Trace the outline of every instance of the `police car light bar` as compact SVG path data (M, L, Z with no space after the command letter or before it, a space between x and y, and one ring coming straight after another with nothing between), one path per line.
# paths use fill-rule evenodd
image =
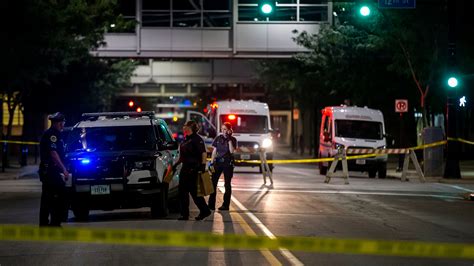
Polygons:
M82 114L83 121L84 120L96 119L99 117L107 117L111 118L124 117L140 117L147 116L151 119L153 119L155 115L155 111L144 111L140 112L113 112L93 113L86 113Z

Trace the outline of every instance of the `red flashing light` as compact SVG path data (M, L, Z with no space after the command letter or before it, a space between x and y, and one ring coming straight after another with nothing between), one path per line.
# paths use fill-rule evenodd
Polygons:
M128 107L133 107L134 105L134 101L130 100L132 101L129 101L128 105L130 106Z
M178 135L177 133L172 133L173 138L175 139L179 136Z
M228 115L228 119L231 120L235 120L236 118L236 116L232 114L230 115Z
M207 110L209 109L205 108L203 110L204 113L207 113L209 111Z
M135 110L138 112L142 112L142 109L143 108L139 107Z

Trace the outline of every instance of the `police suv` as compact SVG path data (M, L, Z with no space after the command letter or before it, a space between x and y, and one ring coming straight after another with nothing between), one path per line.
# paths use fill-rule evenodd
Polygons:
M66 158L69 170L72 175L70 207L77 219L84 220L88 218L90 210L111 210L121 208L130 208L151 207L152 217L165 217L168 212L168 198L177 198L178 172L168 184L163 181L164 176L178 158L178 144L173 138L168 126L163 120L155 118L154 112L114 112L112 113L87 113L82 115L82 121L75 125L69 134L66 143Z

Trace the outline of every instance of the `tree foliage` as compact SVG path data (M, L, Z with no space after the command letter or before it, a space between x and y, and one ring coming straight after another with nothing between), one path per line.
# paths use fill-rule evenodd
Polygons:
M358 5L354 3L334 2L334 10L337 15L334 25L321 25L319 32L313 35L306 32L298 32L295 41L300 45L307 48L307 52L301 53L286 61L267 63L261 63L260 74L263 80L286 87L286 92L294 94L295 99L302 102L309 102L314 104L323 100L325 105L343 104L344 99L351 99L351 103L361 106L366 105L381 109L386 113L393 114L393 100L399 98L409 99L411 107L424 112L423 126L430 125L429 114L426 110L436 113L442 112L446 90L444 83L447 70L447 54L448 26L447 1L438 0L434 1L419 0L416 9L388 9L382 10L372 6L372 16L364 18L360 17L357 11ZM459 48L468 47L469 37L457 40ZM472 62L472 58L459 58L459 66L468 66L467 62ZM273 90L285 91L279 88Z
M12 122L14 112L19 106L21 110L30 110L29 114L25 113L25 124L22 132L30 132L27 121L34 121L26 117L31 114L45 113L50 111L67 110L74 106L76 111L83 109L105 110L110 107L110 102L117 89L125 83L124 79L129 79L133 62L127 61L106 61L93 58L89 51L103 44L103 36L112 22L120 24L121 18L116 12L117 0L7 0L3 5L9 16L13 21L4 28L4 41L6 48L3 58L3 63L0 69L0 91L3 95L2 100L7 102L10 117L5 138L9 139L12 132ZM50 110L62 104L64 109ZM36 137L27 134L27 138Z

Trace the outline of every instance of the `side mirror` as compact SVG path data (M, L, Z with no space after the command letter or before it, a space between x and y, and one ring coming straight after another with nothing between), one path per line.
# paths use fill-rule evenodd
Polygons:
M174 141L172 142L166 143L166 148L170 150L174 150L178 149L178 142Z
M158 144L158 149L161 150L173 150L178 149L178 142L164 142L166 143Z

